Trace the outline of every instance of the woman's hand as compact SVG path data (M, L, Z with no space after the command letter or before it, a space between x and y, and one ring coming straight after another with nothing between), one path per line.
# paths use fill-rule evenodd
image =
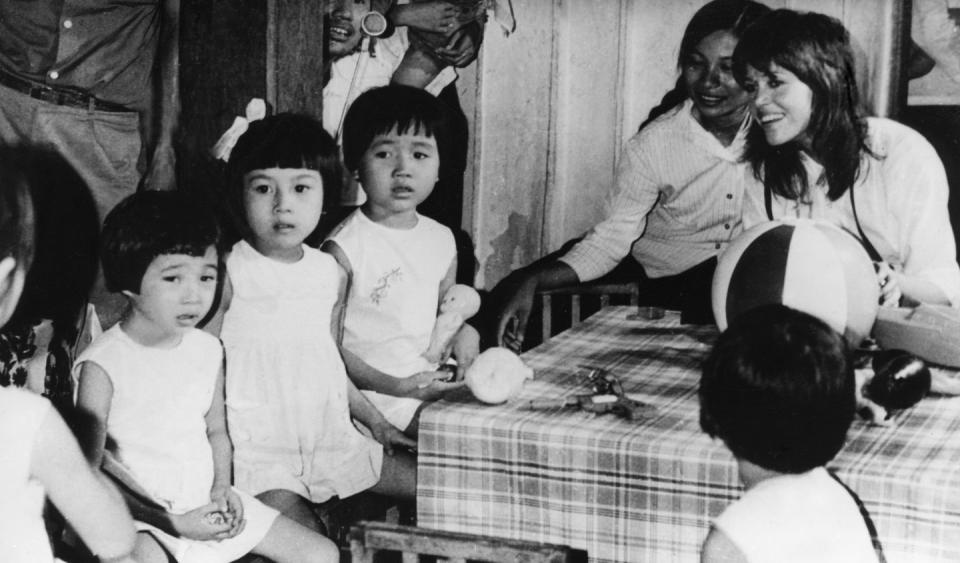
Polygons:
M205 505L185 513L171 515L171 519L174 529L180 537L202 541L227 539L236 536L243 529L245 522L236 523L224 516L216 502L211 502Z
M521 269L509 275L496 286L491 293L491 302L495 304L494 319L495 332L492 337L496 345L505 347L517 353L520 353L526 328L538 286L538 279L536 274L529 274Z
M903 296L901 286L901 280L902 274L894 270L890 265L885 262L879 262L875 264L880 291L880 305L883 307L898 307Z
M450 373L446 371L424 371L403 379L400 384L400 396L415 398L424 401L433 401L442 398L446 393L464 387L464 382L449 382Z
M380 416L380 420L368 426L372 436L375 440L383 446L384 452L388 455L392 455L397 447L403 447L415 452L417 445L416 441L405 435L402 431L391 424L384 418Z
M448 35L453 33L459 26L459 9L454 5L445 1L438 0L429 2L420 2L396 5L389 14L395 26L405 26L427 32L443 33Z

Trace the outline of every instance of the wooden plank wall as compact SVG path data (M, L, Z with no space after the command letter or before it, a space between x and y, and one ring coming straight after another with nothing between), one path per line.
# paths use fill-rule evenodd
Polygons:
M214 198L222 197L222 166L209 157L209 149L238 115L243 115L246 104L254 97L264 98L274 111L293 111L313 114L319 119L322 114L323 22L324 0L186 0L181 3L180 36L180 126L177 133L178 163L178 185Z
M686 22L706 0L606 0L597 3L574 0L512 0L518 24L516 33L507 38L495 24L489 25L478 64L461 73L459 88L465 111L471 119L471 169L467 172L464 202L465 229L473 236L479 265L477 286L490 288L510 271L560 247L566 240L579 235L602 218L620 148L676 79L677 48ZM897 107L898 94L873 86L890 83L895 74L893 53L897 45L896 17L910 0L767 0L770 7L820 11L841 19L850 29L866 70L861 79L865 96L879 114L888 114Z

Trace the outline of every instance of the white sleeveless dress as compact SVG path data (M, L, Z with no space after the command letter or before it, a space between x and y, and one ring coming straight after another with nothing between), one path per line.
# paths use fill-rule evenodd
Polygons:
M428 348L439 305L439 288L456 256L455 242L451 230L432 219L418 215L416 226L411 229L395 229L373 222L358 209L340 224L330 238L340 247L350 263L352 277L344 323L343 346L374 368L395 377L408 377L422 371L434 370L438 366L421 356ZM410 422L422 401L407 397L397 397L365 390L366 395L391 423L403 430Z
M313 502L322 502L333 496L346 497L377 484L382 461L382 446L359 433L350 417L347 393L347 377L339 351L331 334L331 313L337 299L339 267L331 256L304 245L304 257L294 264L283 263L263 256L243 240L235 245L227 261L227 270L233 290L232 300L224 317L221 335L227 355L226 387L228 422L235 449L234 460L236 485L253 494L275 489L289 490Z

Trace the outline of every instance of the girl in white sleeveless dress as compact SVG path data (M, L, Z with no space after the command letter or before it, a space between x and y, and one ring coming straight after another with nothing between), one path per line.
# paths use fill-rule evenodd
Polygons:
M337 147L318 122L303 116L283 114L252 123L233 148L228 165L229 203L242 240L234 244L226 263L227 274L221 307L223 321L219 331L227 354L227 416L235 450L234 465L237 484L296 520L316 530L322 530L311 506L334 497L346 497L366 489L409 498L415 496L415 461L409 451L393 451L398 446L411 449L416 446L378 412L347 378L334 335L339 334L340 305L345 287L345 274L331 257L305 244L319 224L328 185L338 185L339 174ZM354 425L354 418L369 429L372 439L362 435Z
M197 209L197 203L182 192L142 191L122 201L105 219L101 250L107 287L124 295L131 305L123 320L98 337L76 360L77 410L89 424L86 435L90 460L124 483L139 531L135 556L141 563L165 563L170 555L180 563L228 563L251 552L279 562L329 563L340 559L335 543L286 517L232 485L232 448L225 414L223 349L217 338L194 327L210 311L216 290L218 266L218 230L213 217Z

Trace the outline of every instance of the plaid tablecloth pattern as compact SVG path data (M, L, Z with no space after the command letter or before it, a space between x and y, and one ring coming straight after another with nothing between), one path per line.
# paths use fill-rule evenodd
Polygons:
M418 524L425 527L563 544L588 550L592 562L696 561L711 520L741 494L734 461L722 444L707 437L699 428L697 390L700 364L716 336L715 328L682 326L676 313L654 322L635 318L633 307L611 307L522 356L537 374L517 399L494 407L467 400L438 402L425 409L421 416L418 464ZM960 398L926 398L920 405L898 414L889 428L854 422L846 447L830 466L861 496L874 519L890 562L960 561ZM620 378L627 393L637 394L658 409L651 418L633 423L609 414L592 414L571 408L529 409L530 399L556 399L587 391L585 375L591 366L608 369Z

